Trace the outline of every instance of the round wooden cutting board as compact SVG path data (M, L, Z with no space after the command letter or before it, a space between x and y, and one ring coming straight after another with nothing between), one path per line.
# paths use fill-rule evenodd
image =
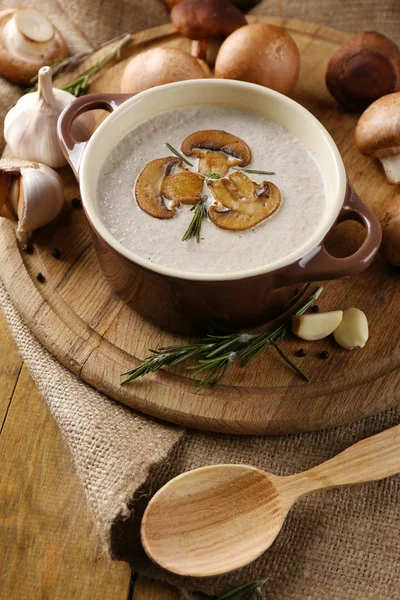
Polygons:
M68 167L61 172L65 182L65 208L58 220L34 234L34 253L30 255L23 252L16 242L12 225L2 218L0 225L0 274L16 306L35 335L54 356L85 381L124 404L158 418L193 427L229 433L264 434L295 433L343 424L397 404L400 399L400 355L398 341L400 310L399 296L400 284L399 274L378 257L368 271L355 278L327 283L319 303L322 310L355 306L365 311L370 322L370 340L363 350L348 352L337 347L332 340L308 343L293 339L282 341L282 347L292 358L298 348L304 348L308 356L295 359L312 380L308 385L295 375L272 349L266 349L247 369L232 366L218 387L195 395L196 383L187 369L157 372L122 388L120 373L136 365L148 354L147 350L185 340L157 329L146 322L114 295L103 278L90 239L83 212L71 206L71 199L79 196L78 187ZM346 34L307 23L272 18L257 19L284 25L293 36L301 52L302 68L293 97L320 119L338 144L351 180L360 196L378 213L397 189L386 182L379 165L359 154L354 145L353 135L357 116L341 112L326 90L324 79L327 63L332 53L346 38ZM152 46L167 45L189 48L189 42L177 35L172 26L168 25L135 34L133 42L125 51L124 59ZM353 252L360 239L360 225L346 223L338 227L329 246L338 255ZM93 84L90 91L117 91L125 60L105 71ZM323 360L316 355L323 350L329 350L329 360ZM53 248L61 250L61 260L52 257ZM39 271L45 276L45 283L39 283L35 278ZM89 58L88 66L99 56Z

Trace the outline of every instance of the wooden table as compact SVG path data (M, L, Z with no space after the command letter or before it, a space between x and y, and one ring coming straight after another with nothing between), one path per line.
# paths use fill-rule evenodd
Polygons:
M3 314L0 313L0 599L17 600L24 598L31 600L179 600L179 594L171 589L134 575L126 563L110 561L103 551L96 533L83 491L58 428L39 394L26 366L19 356Z

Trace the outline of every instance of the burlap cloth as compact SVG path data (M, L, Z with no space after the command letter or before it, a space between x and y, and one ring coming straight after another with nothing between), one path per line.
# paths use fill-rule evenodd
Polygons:
M336 454L354 442L400 422L400 409L395 409L346 427L291 437L259 437L249 438L198 433L161 423L139 415L122 407L85 385L65 369L38 344L14 308L0 282L0 300L21 353L47 404L63 433L85 490L101 538L113 558L129 561L136 571L177 585L187 594L189 590L198 590L208 594L219 594L243 582L256 578L268 578L263 592L267 600L396 600L400 599L400 503L400 477L394 477L380 482L334 490L302 500L295 506L275 544L259 559L250 566L223 577L201 580L185 580L162 571L148 561L140 547L137 526L149 496L169 479L181 472L201 465L225 462L248 463L279 474L290 474L310 467ZM127 30L135 31L167 21L167 14L158 0L67 0L42 0L36 3L64 33L72 51L85 48ZM270 0L256 8L253 13L277 15L318 22L345 30L378 29L400 42L400 0ZM20 92L3 80L0 84L0 117ZM26 3L13 0L2 0L1 9Z

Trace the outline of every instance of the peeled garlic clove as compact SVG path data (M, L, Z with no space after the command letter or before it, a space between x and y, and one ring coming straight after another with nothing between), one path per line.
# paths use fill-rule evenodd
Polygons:
M65 166L67 162L60 148L57 135L57 123L59 115L75 98L71 93L52 87L52 75L51 68L46 66L39 70L38 81L38 92L24 95L7 114L4 123L4 137L12 152L18 159L36 161L54 168ZM77 141L83 141L89 138L95 127L95 122L92 114L86 113L76 119L72 127L72 134Z
M333 334L335 341L342 347L349 350L356 348L361 348L365 346L369 336L368 322L365 314L360 310L356 308L349 308L344 311L342 321Z
M11 159L2 159L0 163L0 208L6 206L11 209L9 215L5 214L1 211L1 215L17 222L16 234L18 239L23 242L27 241L34 230L47 224L55 218L60 212L64 202L63 183L59 175L49 167L38 163Z
M310 341L322 339L333 333L341 323L343 315L343 311L339 310L322 313L310 313L293 317L292 323L292 332L298 337L304 340Z
M56 60L68 57L68 50L64 39L60 32L56 29L45 15L32 8L24 8L0 11L0 73L9 80L17 83L27 85L32 78L37 74L38 69L47 64L53 64Z

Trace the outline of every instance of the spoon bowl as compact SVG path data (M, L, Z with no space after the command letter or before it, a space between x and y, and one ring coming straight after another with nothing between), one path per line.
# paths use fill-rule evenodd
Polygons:
M272 543L282 527L286 514L279 495L273 483L274 476L250 466L229 464L202 468L187 472L170 481L154 496L147 508L142 523L142 540L145 550L160 566L177 574L201 577L218 574L238 568L260 556Z
M180 575L199 577L218 575L246 565L261 555L275 540L293 503L301 497L328 488L377 480L400 472L400 424L381 433L357 443L335 457L307 471L289 476L279 476L265 472L252 466L229 464L203 467L180 475L169 482L156 493L149 503L144 514L141 527L141 537L144 549L151 559L165 569Z

